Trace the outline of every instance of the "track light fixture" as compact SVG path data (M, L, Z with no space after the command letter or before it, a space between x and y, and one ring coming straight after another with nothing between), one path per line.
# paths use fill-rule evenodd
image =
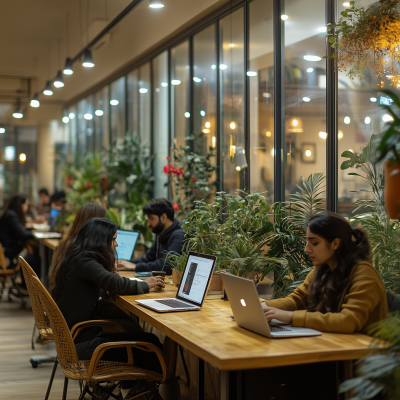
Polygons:
M43 89L43 94L47 96L49 96L53 95L53 92L50 80L48 80L46 84L46 86L44 90Z
M73 73L73 69L71 57L70 59L69 56L66 60L64 68L63 73L67 75L72 75Z
M150 4L149 7L154 9L163 8L164 6L164 1L162 0L150 0Z
M36 108L40 107L40 102L38 100L38 95L36 92L34 96L31 100L30 105L30 106L34 108Z
M62 74L60 69L57 73L57 75L53 83L56 88L60 88L64 87L64 84Z
M5 132L5 127L2 125L0 125L0 134L4 134Z
M17 107L13 114L13 117L17 119L19 119L23 118L23 110L19 107Z
M91 68L95 66L94 65L91 50L87 49L86 48L84 55L84 59L82 65L87 68Z

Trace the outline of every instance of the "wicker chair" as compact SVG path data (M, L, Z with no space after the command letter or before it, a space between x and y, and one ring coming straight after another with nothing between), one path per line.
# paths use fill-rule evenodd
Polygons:
M12 288L15 288L17 290L23 306L26 307L26 303L25 302L24 297L20 291L19 287L16 283L15 280L20 270L20 262L13 268L8 269L6 263L3 247L0 243L0 298L1 300L7 281L11 279L12 285L9 289L8 300L11 301L10 294Z
M38 278L33 277L32 282L35 287L35 291L39 298L49 320L56 347L59 363L64 373L66 383L68 379L86 381L79 400L83 400L86 393L95 394L89 387L96 387L101 392L105 392L115 399L119 399L98 383L119 380L136 380L143 379L159 383L167 382L172 377L173 371L174 357L170 357L168 365L161 350L153 344L144 342L122 342L104 343L96 348L91 360L79 360L76 351L73 340L81 330L89 326L97 325L97 321L83 322L74 326L70 332L66 322L61 312L52 298ZM148 352L154 352L157 356L162 368L163 374L139 368L134 366L132 346ZM100 359L107 350L116 348L127 348L128 363L105 361ZM172 340L169 345L165 345L164 353L169 356L174 354ZM66 385L65 387L62 400L66 400ZM157 392L155 397L162 400Z

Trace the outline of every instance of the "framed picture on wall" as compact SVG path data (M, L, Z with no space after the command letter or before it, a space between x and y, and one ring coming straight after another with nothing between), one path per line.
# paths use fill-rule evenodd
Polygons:
M316 161L316 147L315 143L302 143L301 146L301 159L303 163L315 163Z

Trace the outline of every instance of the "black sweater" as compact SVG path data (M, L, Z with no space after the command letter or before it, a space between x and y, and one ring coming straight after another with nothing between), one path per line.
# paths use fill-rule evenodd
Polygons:
M16 259L20 253L23 249L26 242L27 241L34 238L32 234L28 231L24 229L19 220L17 213L11 210L7 210L4 214L0 220L0 242L4 249L5 256L11 260Z
M59 301L58 305L70 329L77 323L89 320L98 319L96 316L96 304L102 294L102 290L107 291L111 294L133 295L145 293L149 293L149 287L146 282L141 282L127 278L121 277L116 273L112 273L106 270L100 263L93 259L81 257L76 260L68 275L66 285ZM100 332L100 328L85 328L78 336L75 340L75 343L91 340Z
M132 259L131 261L136 264L136 272L149 271L160 271L164 269L169 276L172 272L170 264L164 267L164 264L166 254L171 251L181 254L184 242L185 232L181 227L179 221L175 220L171 226L164 232L158 235L144 256L136 259Z

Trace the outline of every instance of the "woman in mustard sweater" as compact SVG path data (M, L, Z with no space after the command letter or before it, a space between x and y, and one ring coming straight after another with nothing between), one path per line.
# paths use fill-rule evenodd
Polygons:
M286 322L291 322L293 326L310 328L321 331L340 333L352 333L357 332L368 333L368 329L372 324L385 318L388 313L388 306L386 292L382 281L378 273L370 263L370 245L365 232L357 228L352 228L346 219L334 213L328 212L322 212L311 218L308 225L306 235L307 243L305 249L315 267L307 276L304 282L291 294L285 298L268 301L262 304L266 316L269 322L273 318Z

